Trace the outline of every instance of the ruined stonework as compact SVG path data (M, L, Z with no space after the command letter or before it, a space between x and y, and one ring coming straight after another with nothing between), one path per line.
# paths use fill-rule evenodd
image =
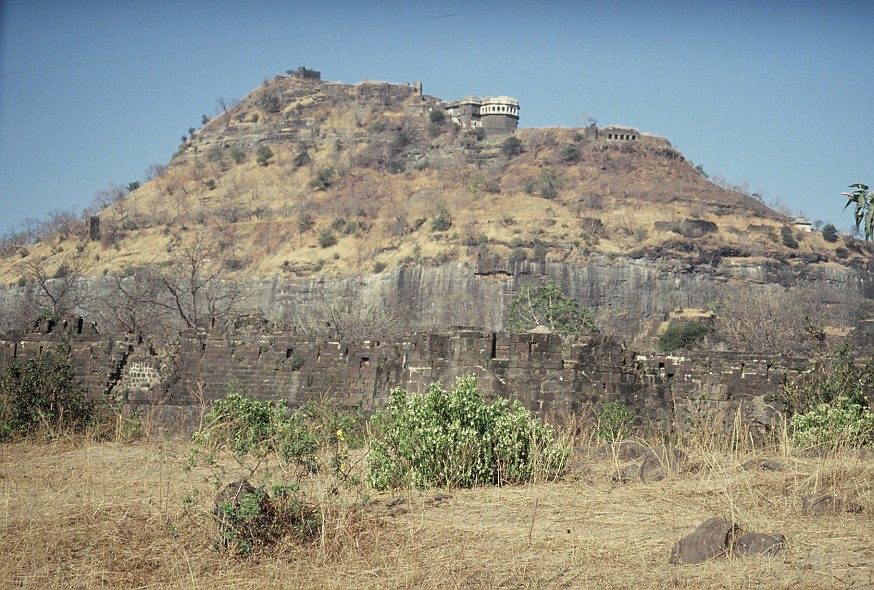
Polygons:
M318 340L264 323L212 332L194 330L184 333L174 354L158 355L149 345L130 335L100 335L94 326L75 318L57 325L45 320L26 334L9 334L0 341L0 369L14 359L24 359L69 341L71 358L90 395L100 401L135 405L169 430L191 430L204 405L235 390L263 400L287 400L292 407L330 396L342 404L372 411L385 405L391 388L402 387L413 392L424 392L433 381L449 387L457 376L474 375L485 398L517 399L538 413L588 412L610 401L619 400L636 410L641 423L669 428L696 420L717 418L731 425L738 416L746 425L770 425L777 414L771 400L784 381L806 365L803 360L769 359L734 353L698 353L694 357L636 355L611 338L599 335L571 341L557 334L510 334L461 329L450 335L418 334L396 342L350 342Z

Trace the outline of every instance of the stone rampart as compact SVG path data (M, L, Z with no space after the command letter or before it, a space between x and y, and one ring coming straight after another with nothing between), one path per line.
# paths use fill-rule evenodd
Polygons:
M474 375L485 397L516 399L538 413L588 412L616 399L635 409L642 422L670 428L693 419L718 417L730 425L740 411L746 424L771 424L777 412L770 402L785 380L806 367L803 359L771 359L735 353L701 352L693 356L635 355L611 337L595 336L573 340L554 334L509 334L460 329L449 335L417 334L399 341L330 342L265 324L212 332L192 330L181 335L177 351L158 355L149 345L130 335L107 336L76 318L57 325L45 320L26 334L8 334L0 340L0 370L13 359L25 359L68 344L72 360L90 395L101 401L139 406L169 430L191 430L204 405L235 390L263 400L287 400L292 407L330 396L342 404L372 411L386 404L391 388L402 387L413 392L424 392L433 381L449 386L457 376Z

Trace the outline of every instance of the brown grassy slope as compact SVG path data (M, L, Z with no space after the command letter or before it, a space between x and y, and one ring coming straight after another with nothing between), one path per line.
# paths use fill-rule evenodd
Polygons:
M739 465L751 456L705 451L689 452L707 466L701 472L676 475L657 483L612 484L613 462L578 457L575 471L559 483L452 491L448 500L433 502L437 489L421 493L377 494L361 513L336 508L328 517L326 538L310 547L285 545L245 561L211 549L213 529L206 510L211 508L211 497L184 504L195 480L207 474L183 472L186 444L167 441L129 445L109 444L3 445L0 497L4 509L0 529L0 587L49 588L144 587L197 588L233 587L374 588L572 587L805 588L868 587L874 583L874 543L871 538L874 476L870 459L850 452L819 459L780 457L789 468L784 472L744 471ZM750 531L785 534L788 543L777 557L721 559L695 566L671 566L667 562L673 543L712 515L731 519ZM864 514L812 518L800 516L800 495L817 492L834 493L862 503Z
M314 83L279 77L256 89L231 111L213 120L179 148L165 173L101 213L102 240L98 243L74 238L52 240L28 249L28 255L52 268L82 251L96 272L120 272L124 267L165 262L174 246L199 231L221 239L228 268L241 276L322 274L340 276L372 271L376 262L389 268L432 260L470 260L482 255L506 260L516 246L525 248L529 258L540 243L553 261L582 262L592 253L686 257L727 249L728 258L792 259L799 256L837 262L834 245L813 234L803 235L798 251L784 247L778 229L788 221L746 195L725 190L708 182L664 139L644 135L637 142L611 142L576 129L519 129L524 152L511 160L500 151L504 136L479 137L448 122L431 123L430 110L439 107L438 99L417 96L405 86ZM677 221L689 218L712 221L719 231L695 239L653 225L659 221ZM14 257L0 264L0 281L15 282L22 274L21 259ZM449 231L434 231L431 222L442 210L452 215ZM266 166L257 163L256 152L266 145L273 153ZM326 247L319 234L332 231L338 244ZM580 152L577 162L563 157L569 145ZM300 232L301 215L312 217L312 227ZM276 97L277 112L266 106L265 97Z

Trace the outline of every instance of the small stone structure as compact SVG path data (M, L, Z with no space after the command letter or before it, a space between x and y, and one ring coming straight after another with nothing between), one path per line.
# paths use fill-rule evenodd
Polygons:
M321 80L321 74L319 71L307 69L307 68L303 66L299 66L297 69L289 73L292 77L300 80L319 81Z
M613 126L612 125L600 129L598 133L600 138L610 141L637 141L641 135L639 131L635 129L627 127Z

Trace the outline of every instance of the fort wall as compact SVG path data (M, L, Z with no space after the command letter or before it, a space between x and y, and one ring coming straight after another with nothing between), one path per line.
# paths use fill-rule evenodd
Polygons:
M262 400L285 400L293 407L329 396L344 404L369 412L386 405L391 388L400 387L421 394L435 381L449 387L458 376L474 375L486 399L501 397L517 400L538 413L590 412L611 401L620 401L636 410L641 423L669 429L700 416L718 417L731 425L739 411L748 425L771 426L779 413L772 400L782 384L806 366L805 359L776 359L726 352L700 352L687 356L635 354L610 337L598 336L570 340L557 334L511 334L462 329L448 335L416 334L402 340L350 342L321 340L263 323L213 332L193 330L183 333L176 352L160 354L132 335L100 335L94 326L72 318L56 326L45 319L27 334L8 334L0 339L0 370L14 360L26 359L68 342L71 359L91 398L108 403L127 404L150 415L164 430L191 431L204 404L236 390Z

